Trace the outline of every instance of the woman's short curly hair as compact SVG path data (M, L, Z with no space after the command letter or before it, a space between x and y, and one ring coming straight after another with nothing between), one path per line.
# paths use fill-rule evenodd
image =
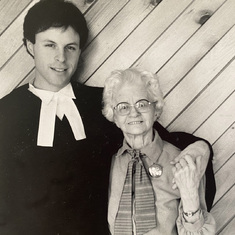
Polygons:
M103 114L109 121L114 122L114 114L113 109L115 104L113 103L113 99L116 92L120 85L122 85L126 83L132 83L138 80L144 82L149 98L151 102L156 101L158 101L157 102L155 106L157 113L158 118L161 115L164 103L163 99L163 95L158 81L157 75L147 71L138 70L137 68L128 68L130 69L122 70L117 70L112 72L110 76L106 79L104 86L103 97L103 107L102 112Z

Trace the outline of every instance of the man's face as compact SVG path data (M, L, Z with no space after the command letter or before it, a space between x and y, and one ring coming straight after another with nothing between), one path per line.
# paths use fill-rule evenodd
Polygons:
M80 42L80 38L78 34L72 27L68 27L65 31L64 28L50 28L47 30L39 33L35 35L35 44L32 44L29 40L27 43L27 47L30 53L33 55L35 63L35 77L34 86L40 89L52 91L58 91L64 87L69 83L72 76L76 70L80 55L81 51L79 46Z

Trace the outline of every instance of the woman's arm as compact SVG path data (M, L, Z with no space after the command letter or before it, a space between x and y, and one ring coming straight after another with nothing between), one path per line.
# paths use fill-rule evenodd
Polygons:
M185 158L180 160L173 169L172 169L176 184L180 192L181 200L179 211L179 216L177 220L177 226L179 234L201 234L210 235L215 234L215 222L211 214L207 212L205 201L205 194L203 180L201 180L200 173L201 157L196 158L196 164L188 154Z
M208 211L211 209L215 195L216 189L215 181L212 162L213 156L213 152L212 147L209 142L203 139L187 133L183 132L169 132L159 123L155 121L154 127L158 132L161 138L166 141L172 144L182 150L181 154L177 157L173 163L174 165L180 159L186 155L191 155L195 160L197 156L202 156L201 173L201 177L205 171L206 178L206 190L205 194L207 207ZM177 187L174 184L173 187Z

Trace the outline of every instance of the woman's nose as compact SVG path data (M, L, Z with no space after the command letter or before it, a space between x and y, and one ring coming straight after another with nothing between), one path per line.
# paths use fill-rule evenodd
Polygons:
M134 116L134 117L139 115L140 113L136 107L136 105L135 107L134 105L130 107L130 113L129 114L130 116Z

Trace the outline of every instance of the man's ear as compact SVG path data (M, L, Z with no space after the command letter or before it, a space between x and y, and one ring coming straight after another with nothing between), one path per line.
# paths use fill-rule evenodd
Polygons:
M34 44L30 41L26 39L26 48L29 54L34 58L34 50L33 47L34 49Z

